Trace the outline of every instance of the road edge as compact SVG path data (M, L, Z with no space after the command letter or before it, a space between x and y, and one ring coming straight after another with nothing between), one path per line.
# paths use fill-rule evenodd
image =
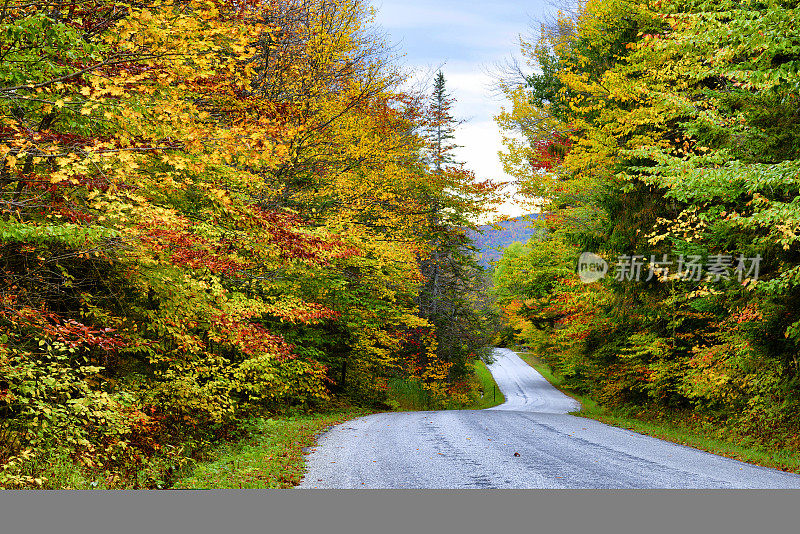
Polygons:
M771 453L701 435L683 427L672 427L660 422L625 417L612 413L593 399L573 392L563 386L554 376L552 369L531 352L527 352L536 358L545 372L530 363L526 357L522 356L525 352L511 349L527 364L536 370L556 389L580 403L581 410L570 412L570 415L595 420L604 424L712 454L754 465L790 473L800 474L800 451L792 453L793 460L782 461L775 456L784 456L787 451L777 450Z

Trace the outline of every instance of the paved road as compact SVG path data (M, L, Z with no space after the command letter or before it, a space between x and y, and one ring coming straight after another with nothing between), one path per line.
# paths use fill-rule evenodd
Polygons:
M495 349L496 361L490 368L507 400L503 405L488 410L474 411L433 411L377 414L356 419L335 427L323 435L308 457L308 472L300 488L711 488L800 488L800 476L747 464L567 414L578 408L576 402L558 391L510 350Z

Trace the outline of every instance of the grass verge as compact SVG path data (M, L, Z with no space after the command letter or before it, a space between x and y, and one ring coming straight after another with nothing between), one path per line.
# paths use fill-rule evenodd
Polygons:
M389 395L388 404L392 411L415 411L431 409L429 397L422 384L417 380L394 378L388 379Z
M520 357L544 376L552 385L581 403L582 409L572 414L597 420L604 423L668 441L698 449L745 462L792 472L800 473L800 455L797 451L786 449L768 449L750 447L710 436L709 428L688 423L680 424L677 420L668 421L660 420L657 415L649 414L644 408L633 413L630 409L603 407L592 399L569 389L565 384L564 378L557 374L544 362L539 359L532 353L518 352Z
M388 383L390 392L388 405L395 411L417 411L446 409L469 410L486 409L504 403L505 399L484 362L480 360L476 360L473 365L473 374L469 379L471 392L466 400L459 400L447 399L438 403L433 403L424 387L418 380L408 379L390 379Z
M478 388L479 394L472 406L465 409L484 409L493 407L501 404L505 402L505 398L499 388L485 363L481 360L477 360L474 365L475 373L475 377L478 383Z
M290 488L300 483L305 472L304 448L314 445L318 435L331 426L368 413L363 411L353 411L324 414L315 414L265 419L254 419L247 426L247 437L236 442L222 445L211 451L208 461L197 463L178 476L172 488L177 489L227 489L250 488Z

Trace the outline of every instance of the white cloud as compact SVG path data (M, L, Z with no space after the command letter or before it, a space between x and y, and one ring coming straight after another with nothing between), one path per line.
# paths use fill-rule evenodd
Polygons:
M488 179L505 184L504 191L510 195L514 194L516 190L513 178L505 174L497 153L501 146L501 138L497 127L492 120L465 124L456 131L456 143L463 146L456 151L457 159L465 162L465 166L474 172L478 180ZM497 209L503 215L516 216L532 212L531 206L526 206L511 197Z
M477 122L462 125L456 132L456 143L462 146L456 152L457 158L463 161L467 161L467 167L474 171L478 178L489 178L495 180L506 181L507 179L496 152L500 147L500 137L496 127L492 122Z
M414 75L408 86L431 78L436 68L441 67L445 76L448 91L456 100L453 110L454 117L470 120L456 131L456 143L463 146L455 156L480 179L490 178L505 183L512 183L514 179L504 173L497 152L502 149L501 137L492 117L498 113L505 102L491 91L492 79L487 70L513 56L518 56L518 35L528 31L531 16L552 10L549 0L529 0L524 3L512 0L496 0L489 2L474 0L439 0L435 2L420 0L377 0L376 5L378 11L376 21L389 35L389 41L398 43L398 53L406 52L406 61ZM500 207L503 214L514 216L530 212L530 207L523 207L512 201Z

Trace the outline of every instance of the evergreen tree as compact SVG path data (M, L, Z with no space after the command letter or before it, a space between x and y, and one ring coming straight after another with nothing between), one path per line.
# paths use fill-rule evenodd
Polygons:
M456 121L451 114L451 108L454 102L453 97L446 91L445 78L441 70L436 74L430 105L426 136L429 142L429 148L428 163L436 173L441 173L446 166L456 164L453 153L459 146L454 143L455 135L455 129L464 121Z
M493 189L487 182L478 183L471 172L465 171L455 158L455 130L461 122L453 117L451 109L455 99L447 92L444 74L440 71L435 78L429 104L426 108L428 116L423 134L428 144L424 163L432 185L424 202L429 208L427 239L429 247L428 253L420 259L420 269L425 279L418 298L419 314L434 326L437 339L437 354L439 358L452 364L450 379L457 379L468 372L468 365L480 351L488 346L491 335L486 318L491 315L488 304L483 298L485 273L475 260L474 246L464 230L475 226L474 220Z

